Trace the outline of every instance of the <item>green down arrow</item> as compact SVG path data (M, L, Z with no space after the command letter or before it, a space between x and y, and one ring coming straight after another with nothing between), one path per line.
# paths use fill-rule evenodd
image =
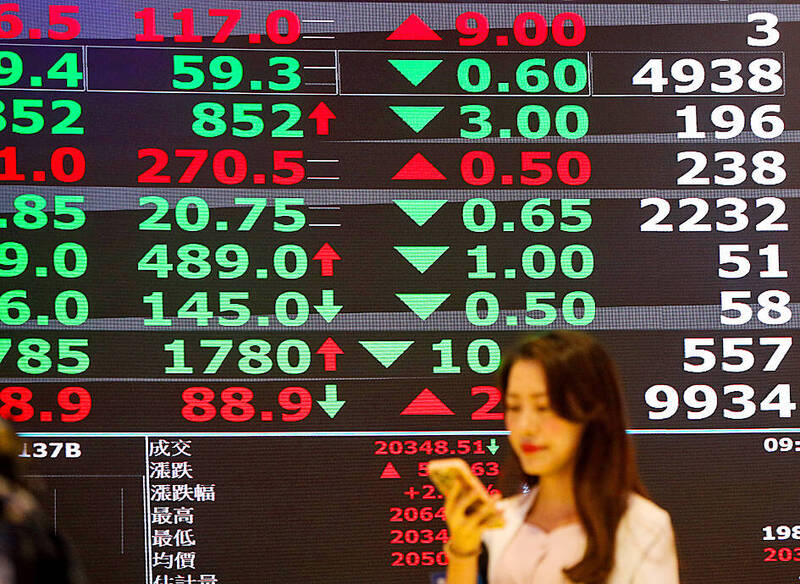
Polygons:
M388 62L409 81L412 85L417 86L444 61L441 59L389 59Z
M426 320L432 313L436 311L439 307L450 295L449 293L438 294L434 293L428 294L404 293L396 293L395 295L404 303L422 320Z
M449 246L395 246L394 249L399 253L416 269L421 273L425 273L449 248Z
M334 384L325 384L325 400L317 400L317 402L324 411L328 414L330 418L334 418L346 402L337 399L337 386Z
M444 200L417 200L400 199L392 201L412 219L415 223L421 227L448 201Z
M444 109L444 106L395 106L393 105L388 107L411 128L417 134Z
M343 306L334 304L334 290L322 290L322 305L314 305L314 307L326 322L330 323L339 312Z
M389 368L415 341L358 341L362 346L386 368Z

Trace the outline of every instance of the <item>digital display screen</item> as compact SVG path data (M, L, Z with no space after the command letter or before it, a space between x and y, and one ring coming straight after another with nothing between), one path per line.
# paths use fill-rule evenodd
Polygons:
M15 422L30 475L44 482L44 501L58 531L74 542L91 582L107 584L444 583L447 533L440 496L425 473L429 459L458 456L493 490L510 456L497 377L502 354L527 335L551 329L577 329L597 336L620 366L630 431L649 496L672 516L683 583L787 584L800 578L798 355L792 341L798 329L799 130L800 4L751 2L297 2L176 0L39 2L0 3L0 415Z

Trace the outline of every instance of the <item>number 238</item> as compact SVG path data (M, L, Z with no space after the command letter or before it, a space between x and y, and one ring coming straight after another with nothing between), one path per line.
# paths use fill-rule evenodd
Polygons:
M760 185L776 185L782 183L786 178L786 172L782 167L786 157L779 151L762 151L754 154L751 159L754 169L749 173L753 182ZM713 175L713 181L715 185L730 186L742 184L748 177L748 171L744 168L747 158L743 153L736 151L721 151L714 153L714 162L722 162L721 173ZM677 179L677 184L687 186L709 185L712 179L707 176L701 176L708 164L708 159L705 153L697 151L677 152L677 162L688 160L692 161L692 166Z

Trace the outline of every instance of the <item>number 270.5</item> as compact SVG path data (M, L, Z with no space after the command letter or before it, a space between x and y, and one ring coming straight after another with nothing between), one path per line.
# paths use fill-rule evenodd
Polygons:
M232 149L224 149L215 153L212 158L212 175L217 182L230 185L242 183L248 176L248 163L244 154L240 151ZM305 168L294 159L302 159L303 151L275 150L273 154L273 165L272 184L289 185L299 183L305 176ZM138 183L172 183L172 176L162 173L170 161L169 154L164 150L157 148L143 148L138 151L139 160L151 156L154 160L152 165L138 176ZM178 179L177 183L192 183L208 159L210 152L205 149L175 149L173 158L187 158L191 160ZM277 174L277 171L285 171L289 174Z

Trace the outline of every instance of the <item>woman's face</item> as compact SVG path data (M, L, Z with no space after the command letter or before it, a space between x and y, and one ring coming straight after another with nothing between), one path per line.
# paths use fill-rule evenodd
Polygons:
M506 390L505 424L510 433L509 439L525 473L529 475L548 476L567 472L572 474L577 451L583 430L583 425L562 418L551 409L547 389L545 370L537 360L519 359L510 367Z

